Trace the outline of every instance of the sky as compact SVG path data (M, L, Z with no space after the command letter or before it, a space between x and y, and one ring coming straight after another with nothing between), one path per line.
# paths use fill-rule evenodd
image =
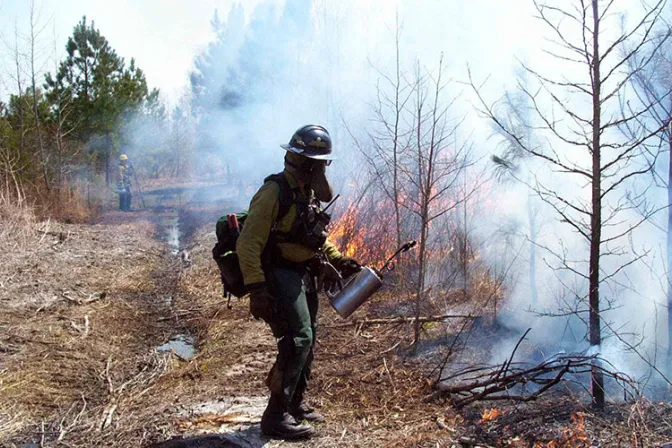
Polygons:
M201 0L197 2L186 0L35 0L36 9L39 13L39 22L45 27L40 40L43 44L42 56L51 59L47 67L53 67L54 51L53 40L56 35L58 59L62 59L65 53L65 45L75 26L85 14L88 20L92 20L119 55L128 60L135 58L139 67L145 71L150 85L159 88L169 100L176 98L188 83L188 73L195 55L206 46L212 35L209 22L216 8L224 13L229 10L232 2L228 0ZM13 64L7 46L13 46L15 24L21 33L28 34L30 19L30 0L0 0L0 32L4 41L0 48L0 67L4 74ZM256 0L245 0L246 5L252 7ZM6 89L1 95L6 97Z

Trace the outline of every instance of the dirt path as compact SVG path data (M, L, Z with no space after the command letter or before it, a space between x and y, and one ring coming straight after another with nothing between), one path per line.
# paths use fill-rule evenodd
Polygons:
M3 353L0 364L0 432L6 439L38 442L67 437L68 433L83 429L101 431L113 421L115 403L132 384L141 363L159 363L147 346L161 343L168 331L161 322L163 304L177 281L166 259L164 245L154 239L156 228L149 215L136 216L111 214L102 223L94 225L45 224L40 237L29 251L9 254L2 266L3 285L0 289L0 301L4 309L0 321L0 349Z
M113 446L135 446L126 444L118 431L128 423L136 423L137 416L126 414L125 407L151 392L150 388L170 369L175 358L188 357L189 353L165 353L173 347L165 344L178 337L192 341L194 333L189 321L175 320L172 309L179 287L180 272L187 263L179 255L179 203L175 205L176 195L155 195L147 209L130 213L108 212L91 225L43 222L32 247L5 254L0 269L0 304L3 308L0 318L0 446L43 445L67 441L77 446Z

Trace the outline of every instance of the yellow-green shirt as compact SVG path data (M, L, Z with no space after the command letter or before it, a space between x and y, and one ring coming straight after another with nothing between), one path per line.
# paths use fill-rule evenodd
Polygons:
M236 249L245 284L248 285L266 281L262 267L261 258L272 228L278 216L280 204L279 198L280 188L276 182L270 181L264 184L252 199L242 232L237 242ZM311 250L304 246L293 243L283 242L278 244L281 256L288 261L299 263L306 261L315 256L316 252ZM289 232L297 217L297 204L292 204L284 217L277 223L276 230L280 232ZM299 200L305 201L312 195L312 191L301 188L292 174L285 171L285 176L292 191ZM333 244L327 240L322 249L330 262L343 257Z
M119 166L119 175L120 181L124 183L125 184L130 184L132 171L132 168L127 164L120 163Z

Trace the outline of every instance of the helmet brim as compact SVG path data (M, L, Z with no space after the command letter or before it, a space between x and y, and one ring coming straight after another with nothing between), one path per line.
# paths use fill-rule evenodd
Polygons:
M280 147L287 151L315 160L322 160L327 161L338 160L331 154L322 155L316 154L310 154L303 150L298 148L296 148L287 144L281 144Z

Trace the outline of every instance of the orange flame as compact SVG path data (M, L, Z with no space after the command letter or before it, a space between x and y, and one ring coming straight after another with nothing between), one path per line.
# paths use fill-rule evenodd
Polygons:
M357 258L366 265L380 266L386 260L386 255L395 249L394 208L385 201L360 207L351 202L346 210L332 225L330 231L330 240L334 242L345 256Z
M481 419L484 422L491 421L495 420L504 415L504 412L498 409L494 408L488 410L484 410Z
M585 428L584 413L578 412L571 416L572 426L563 430L563 433L559 440L554 440L544 444L535 444L534 448L583 448L591 446L590 438Z

